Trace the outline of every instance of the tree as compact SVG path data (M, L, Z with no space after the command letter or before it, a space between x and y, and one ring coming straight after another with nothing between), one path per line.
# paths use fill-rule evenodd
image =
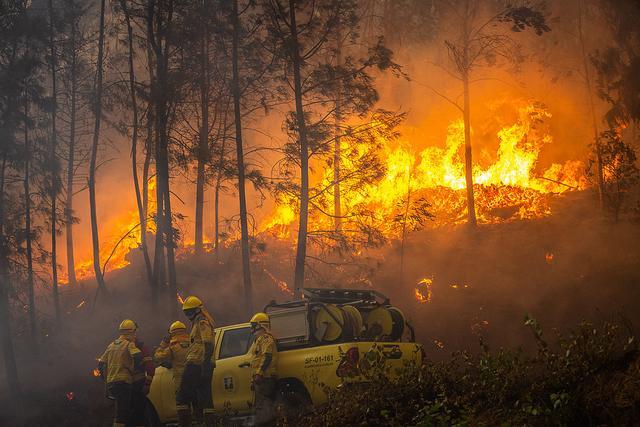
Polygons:
M287 171L287 178L278 186L288 199L295 199L299 207L299 217L294 284L297 291L303 289L308 237L331 236L336 240L344 242L344 234L335 232L335 217L324 206L324 195L334 192L350 180L357 186L382 176L381 166L374 153L379 144L375 142L374 133L389 131L398 123L398 116L381 110L368 120L355 126L342 124L342 115L351 115L362 118L369 115L378 98L370 73L375 69L400 72L399 67L391 59L392 53L379 38L372 47L356 50L354 54L344 55L342 45L338 46L337 36L342 44L346 41L355 49L360 18L357 14L357 3L352 1L325 1L317 2L292 0L286 5L279 1L268 2L270 42L273 51L282 62L284 88L291 88L291 98L295 108L287 117L284 127L290 139L284 150L287 164L299 168L300 185L291 180L291 172ZM326 161L334 172L327 185L310 186L310 162L311 158ZM323 230L308 230L310 208L331 217L332 226L328 233ZM336 154L340 159L350 155L356 166L346 172L341 161L334 165ZM368 148L363 155L358 148L360 142ZM350 153L345 153L343 146L352 148ZM340 219L346 215L341 209ZM334 194L333 201L334 212L336 199Z
M89 170L89 178L88 183L90 210L94 273L98 284L98 290L105 294L107 290L100 262L100 254L99 235L97 219L96 192L96 180L97 158L99 144L102 113L102 105L104 49L105 17L105 0L101 0L100 7L99 32L97 61L94 102L94 112L95 118Z
M147 210L141 194L140 184L138 176L138 153L139 117L137 95L138 90L135 73L134 58L134 34L131 19L131 15L126 0L120 0L119 4L124 17L127 31L127 43L128 53L127 57L129 80L129 92L132 115L131 126L131 151L132 175L137 208L141 231L140 236L140 247L142 252L146 270L147 280L153 293L154 288L152 267L148 251L146 234L147 226ZM145 184L148 177L148 169L149 155L146 155L143 177ZM150 154L149 150L147 146L147 153ZM156 302L155 297L151 301ZM144 190L146 193L146 184Z
M512 32L520 32L530 28L539 36L550 30L543 12L530 6L514 6L502 3L491 3L491 7L478 0L444 0L442 7L454 17L452 28L460 28L454 39L445 40L446 47L453 65L452 74L461 81L463 92L463 106L453 103L463 114L465 149L465 176L467 196L468 223L474 227L477 223L475 208L473 181L473 168L471 134L471 101L470 86L473 82L472 78L482 66L495 66L500 62L518 60L520 48L509 34L504 31L504 26L509 25Z
M50 176L49 188L50 204L51 260L52 282L52 289L56 321L59 325L61 321L61 314L58 289L57 243L58 226L57 213L57 199L59 191L59 184L58 161L56 152L57 144L57 109L58 105L57 80L56 74L57 70L57 53L54 39L56 35L55 24L55 20L53 8L53 0L48 0L48 6L49 28L49 62L51 77L52 100L51 107L51 128L49 160Z

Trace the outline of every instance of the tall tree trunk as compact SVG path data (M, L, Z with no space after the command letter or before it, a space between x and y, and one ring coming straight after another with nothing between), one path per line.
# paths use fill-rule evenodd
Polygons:
M296 120L298 129L300 149L301 182L300 193L300 210L299 227L297 239L297 247L295 264L294 287L296 292L301 295L304 287L305 267L306 262L309 192L309 151L306 125L303 106L301 72L302 62L299 51L300 47L298 41L298 30L296 21L295 0L289 0L289 5L291 41L290 45L294 76L294 83L296 114Z
M147 119L147 132L145 166L145 173L148 178L148 170L150 162L150 156L153 150L154 156L157 152L158 142L158 116L155 110L157 93L157 85L154 71L155 67L154 56L155 51L154 46L154 36L153 26L155 1L149 1L147 5L147 64L149 75L150 96L149 97ZM157 162L155 166L156 171L155 178L156 204L156 210L154 214L154 220L156 227L154 246L154 253L152 272L153 276L151 293L152 307L157 307L159 291L164 288L164 251L162 243L162 221L160 220L162 213L163 199L157 173ZM143 191L143 203L146 216L144 225L146 230L146 220L149 216L148 207L148 190ZM149 184L146 178L143 184L144 188Z
M598 128L593 97L591 75L588 56L586 50L584 39L582 17L583 0L578 0L578 34L581 47L583 63L583 68L585 75L585 81L591 118L594 134L594 148L596 159L596 176L598 196L599 206L602 212L604 209L604 183L602 159L602 155L600 145Z
M240 213L241 237L242 267L243 265L243 284L245 304L248 313L253 311L253 300L250 264L249 235L248 228L246 199L245 188L245 172L243 148L240 98L239 67L238 65L239 61L238 52L240 32L240 25L238 11L238 0L233 0L233 32L232 61L234 109L236 152L236 157L238 173L238 182Z
M168 107L167 91L168 87L168 65L169 43L165 35L162 6L164 2L158 2L159 9L156 15L156 23L157 40L154 48L156 57L157 76L156 97L156 112L157 134L156 161L158 196L158 206L163 206L159 211L159 223L162 223L162 230L164 234L164 246L167 252L168 292L170 306L175 312L175 297L177 290L175 266L174 244L170 198L169 168L168 161L168 135L167 122L169 118L167 113ZM170 24L171 12L170 8L167 12L167 28Z
M469 76L470 68L469 63L470 59L469 57L470 21L471 17L470 13L470 1L465 1L465 14L463 22L463 52L462 65L463 69L461 71L463 84L464 100L463 113L465 146L465 175L467 198L468 224L474 228L477 224L475 206L473 182L473 171L472 152L471 137L470 106Z
M52 279L52 289L56 321L59 325L61 322L61 314L58 289L57 250L57 200L58 186L57 163L56 153L57 137L56 121L57 117L57 104L56 53L54 41L54 29L53 0L49 0L48 4L49 20L49 31L50 67L52 82L52 97L53 101L51 115L51 136L49 158L51 173L50 179L51 225L51 257Z
M469 80L468 72L463 76L464 96L464 126L465 148L465 174L467 198L468 218L468 224L472 226L477 226L477 221L475 207L473 180L473 170L470 119Z
M35 301L34 282L33 259L32 240L31 217L30 171L31 150L28 129L27 117L29 117L28 100L25 99L25 104L24 111L25 115L24 126L24 145L25 145L24 178L25 217L27 276L28 317L29 316L30 337L31 345L34 353L38 355L37 323Z
M341 231L342 225L340 180L341 170L341 136L342 132L341 128L342 116L342 80L338 78L337 87L337 91L335 105L335 132L333 168L334 176L333 194L334 198L334 225L336 233ZM336 64L339 68L342 64L342 38L340 17L338 15L338 20L336 35Z
M0 166L0 331L6 379L10 396L18 397L21 392L17 371L17 367L12 339L10 310L9 301L10 286L9 277L9 265L7 241L4 228L5 169L7 160L5 153Z
M133 31L130 20L130 15L127 7L126 0L120 0L120 4L124 14L127 28L128 40L128 55L129 75L130 95L133 115L132 120L132 144L131 148L132 170L132 175L141 230L140 237L140 245L144 260L148 283L152 286L153 276L151 265L146 242L146 213L143 204L138 176L138 167L137 163L138 145L137 147L139 126L138 115L138 109L136 93L136 85L133 56L134 55L133 40Z
M195 252L200 256L203 252L203 225L204 203L205 171L205 165L209 156L208 144L209 124L209 43L207 12L206 2L203 2L201 19L203 24L202 29L203 32L201 42L201 78L200 82L201 124L197 154L196 206L195 217Z
M73 182L75 167L75 148L76 126L77 79L77 56L76 43L77 23L73 21L71 31L71 56L71 66L70 70L71 88L70 124L67 173L66 199L65 208L65 225L66 245L67 267L69 284L73 286L77 285L77 280L75 272L75 267L73 237Z
M95 102L94 107L95 121L91 153L88 184L90 204L90 215L92 236L93 258L93 264L95 275L99 290L105 294L107 290L100 262L98 225L97 220L96 193L96 166L99 141L102 110L102 91L103 69L104 39L104 30L105 0L101 0L97 65L97 75L95 89Z

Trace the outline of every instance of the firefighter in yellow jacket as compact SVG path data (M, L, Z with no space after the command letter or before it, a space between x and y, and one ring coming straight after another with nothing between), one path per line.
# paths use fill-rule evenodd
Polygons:
M142 353L135 345L137 324L129 319L124 319L119 326L120 336L109 345L102 356L98 360L98 368L102 378L106 380L107 396L115 401L115 410L114 427L123 427L131 422L132 410L132 372L140 366L142 359Z
M256 424L261 424L270 421L274 416L274 403L277 390L276 362L277 364L277 348L275 339L271 333L270 320L267 314L263 313L257 313L252 318L250 322L254 338L253 343L250 349L249 353L251 357L252 381L254 393L255 420Z
M215 425L215 420L211 390L214 364L214 345L215 341L214 320L205 308L201 300L194 296L189 296L183 302L183 311L192 324L190 336L190 343L187 353L185 367L176 398L179 427L191 427L191 412L189 406L191 402L196 402L195 407L197 411L202 410L204 422L207 427Z
M176 392L181 382L186 363L187 354L190 344L190 338L187 332L185 324L179 321L174 321L169 328L169 337L165 337L162 341L159 347L154 354L154 358L157 364L161 364L170 365L172 371Z

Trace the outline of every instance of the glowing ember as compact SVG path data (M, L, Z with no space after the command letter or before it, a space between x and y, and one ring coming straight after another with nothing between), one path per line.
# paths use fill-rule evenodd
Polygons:
M100 377L100 371L96 368L94 368L92 372L93 376L96 377Z
M418 283L414 291L415 293L415 298L421 303L427 303L431 302L432 298L432 286L433 282L432 279L424 278Z
M443 342L438 340L435 340L433 341L436 346L440 349L443 349L444 348L444 344Z
M71 392L67 392L66 395L67 400L69 401L73 400L75 396L73 391L69 391Z
M278 287L281 292L291 295L294 295L294 291L289 288L287 283L284 281L276 279L274 275L266 269L262 269Z
M552 264L554 258L554 254L550 252L547 252L545 255L545 260L548 264Z
M179 293L176 293L177 301L178 301L180 305L183 305L184 304L184 300Z
M451 283L450 288L455 289L463 289L469 288L469 285L465 284L464 285L458 284L452 284Z
M85 300L83 300L74 308L79 309L85 305Z

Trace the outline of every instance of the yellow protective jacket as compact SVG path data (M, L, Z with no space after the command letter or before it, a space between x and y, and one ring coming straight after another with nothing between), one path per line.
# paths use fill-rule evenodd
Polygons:
M250 350L252 374L265 376L267 377L276 375L277 350L275 338L270 333L266 331L257 336L252 345Z
M174 381L176 388L180 385L185 368L187 355L190 345L190 337L185 333L172 337L168 345L165 340L161 344L159 348L155 351L154 358L157 364L167 363L171 364Z
M193 324L190 335L190 345L187 354L186 362L198 365L202 365L205 357L205 345L209 345L212 353L210 358L213 364L215 360L214 352L215 338L214 326L210 320L210 316L199 314L194 321Z
M140 359L141 351L135 346L133 337L129 337L125 335L121 335L120 337L111 343L109 345L103 354L99 359L99 363L102 367L102 371L107 383L110 383L122 381L131 384L135 363L134 359Z

